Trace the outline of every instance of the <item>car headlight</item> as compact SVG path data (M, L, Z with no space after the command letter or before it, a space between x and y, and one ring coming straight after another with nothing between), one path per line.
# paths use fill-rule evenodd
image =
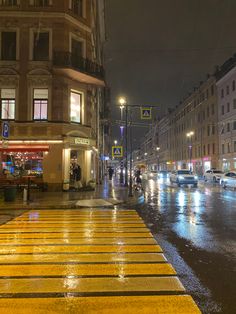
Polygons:
M194 178L195 179L197 180L198 178L199 177L195 175Z
M153 174L151 172L150 177L153 177Z
M180 176L182 175L178 176L179 181L180 180L184 180L184 176Z

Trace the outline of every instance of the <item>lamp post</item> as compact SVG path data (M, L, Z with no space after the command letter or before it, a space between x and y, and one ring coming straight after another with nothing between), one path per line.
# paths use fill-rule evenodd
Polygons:
M192 137L194 134L194 133L192 130L190 133L189 131L186 135L189 139L189 159L190 163L189 166L189 170L192 171L192 164L191 166L192 158Z
M124 162L125 170L125 184L124 184L127 188L128 184L128 168L127 170L128 162L128 128L128 106L124 97L120 97L119 100L121 112L121 118L122 116L123 110L125 107L125 113L126 117L125 124L125 146L126 144L125 153L125 164Z
M158 154L157 157L157 168L158 172L160 170L159 167L160 169L159 157L159 153L160 147L156 147L156 150Z
M132 148L133 150L132 141L132 113L130 110L130 168L129 185L129 192L128 196L131 197L133 196L133 190L132 183L133 185L132 172Z

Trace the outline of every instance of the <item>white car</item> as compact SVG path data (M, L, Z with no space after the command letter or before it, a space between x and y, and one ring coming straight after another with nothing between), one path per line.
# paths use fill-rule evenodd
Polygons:
M225 188L227 187L231 187L235 188L236 186L236 172L234 171L231 171L227 172L222 176L220 180L220 184Z
M224 172L220 171L222 170L210 169L212 170L207 170L204 175L204 178L205 182L207 181L220 182L221 177L224 175Z
M170 175L170 182L173 183L177 183L178 186L180 186L184 184L191 184L197 187L198 183L198 177L191 172L190 170L186 169L181 169L183 170L179 170L173 171Z

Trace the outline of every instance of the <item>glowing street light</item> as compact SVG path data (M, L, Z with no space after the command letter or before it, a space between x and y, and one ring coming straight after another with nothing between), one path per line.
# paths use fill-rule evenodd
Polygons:
M189 139L189 162L190 160L189 164L189 168L191 172L192 170L192 164L191 166L192 160L192 137L194 134L194 132L192 131L188 132L186 135Z

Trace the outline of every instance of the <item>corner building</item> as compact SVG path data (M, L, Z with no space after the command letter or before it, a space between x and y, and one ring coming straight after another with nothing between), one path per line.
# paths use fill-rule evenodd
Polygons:
M19 166L30 173L41 172L43 176L43 181L47 183L50 190L61 190L63 182L71 180L71 168L73 164L80 164L82 176L81 181L85 183L92 179L98 181L99 155L99 138L100 128L99 115L104 105L104 78L102 48L105 35L104 24L104 1L72 0L0 0L0 76L1 120L10 123L10 134L8 138L2 140L1 151L1 167L11 167L10 171L14 171L14 167Z

